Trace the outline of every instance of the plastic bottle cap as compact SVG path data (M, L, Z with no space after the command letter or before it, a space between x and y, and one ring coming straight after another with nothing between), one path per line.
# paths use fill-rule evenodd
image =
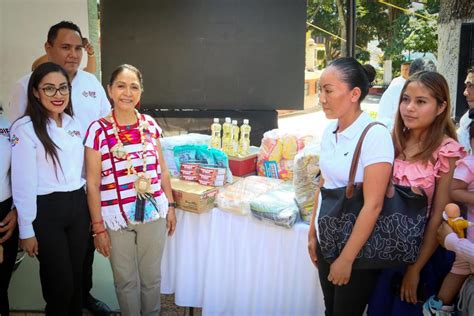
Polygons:
M237 120L232 120L232 124L237 125Z
M231 123L231 118L230 117L226 117L225 120L225 122L230 123Z
M214 118L214 123L219 123L219 118Z
M243 124L247 124L248 125L249 124L249 120L248 119L244 119L243 122Z

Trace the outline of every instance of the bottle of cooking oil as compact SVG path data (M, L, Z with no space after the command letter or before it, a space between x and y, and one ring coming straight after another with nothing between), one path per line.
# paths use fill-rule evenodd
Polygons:
M237 120L232 120L232 149L230 155L232 156L236 156L238 155L239 139L239 132L240 130L237 124Z
M222 128L218 118L214 118L213 123L211 126L211 147L219 149L221 149L221 130Z
M249 124L249 120L244 118L242 126L240 128L240 133L239 150L238 152L239 156L245 156L249 154L250 152L250 137L251 127Z
M232 126L231 119L230 117L226 117L224 122L222 126L223 133L222 140L222 149L226 154L230 155L232 148Z

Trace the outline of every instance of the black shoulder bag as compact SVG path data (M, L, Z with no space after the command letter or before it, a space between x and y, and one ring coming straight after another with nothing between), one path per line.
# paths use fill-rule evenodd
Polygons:
M414 263L417 259L421 245L427 217L427 198L425 193L421 188L397 185L391 180L387 188L383 206L372 233L367 241L360 251L353 265L353 269L380 269L400 266ZM363 141L369 129L380 122L373 122L365 128L356 146L349 174L349 181L347 187L343 187L332 189L321 188L322 201L318 221L319 238L318 242L323 255L327 261L332 262L340 255L350 236L356 220L364 204L363 183L354 184L354 181Z

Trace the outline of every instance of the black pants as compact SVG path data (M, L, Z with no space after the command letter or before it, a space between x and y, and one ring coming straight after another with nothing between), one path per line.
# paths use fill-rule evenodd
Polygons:
M93 234L89 234L88 243L84 262L83 267L83 299L86 299L89 294L89 293L93 286L92 279L92 270L94 258L95 250L94 241L92 235Z
M14 231L11 237L6 241L2 244L3 248L3 256L4 258L3 263L0 264L0 316L9 316L8 288L17 254L18 244L18 225ZM0 203L0 221L4 219L7 214L11 211L12 198L10 198ZM1 238L4 234L0 234Z
M325 316L362 316L378 278L380 270L352 270L350 280L347 285L339 286L334 285L327 280L330 269L330 264L322 258L323 256L319 247L317 247L318 265L319 278L324 297L325 307Z
M82 302L83 268L90 232L90 218L85 193L83 189L70 192L57 192L37 197L37 215L33 225L38 243L38 259L40 263L40 277L43 296L46 302L46 315L56 316L71 315L82 315Z

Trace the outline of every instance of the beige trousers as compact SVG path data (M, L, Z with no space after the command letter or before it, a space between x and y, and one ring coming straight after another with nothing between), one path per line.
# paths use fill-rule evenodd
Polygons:
M110 260L113 273L115 288L122 316L136 316L141 315L152 316L159 315L160 310L161 261L166 235L166 219L160 219L157 221L140 224L129 224L127 228L117 231L108 230L112 245Z

